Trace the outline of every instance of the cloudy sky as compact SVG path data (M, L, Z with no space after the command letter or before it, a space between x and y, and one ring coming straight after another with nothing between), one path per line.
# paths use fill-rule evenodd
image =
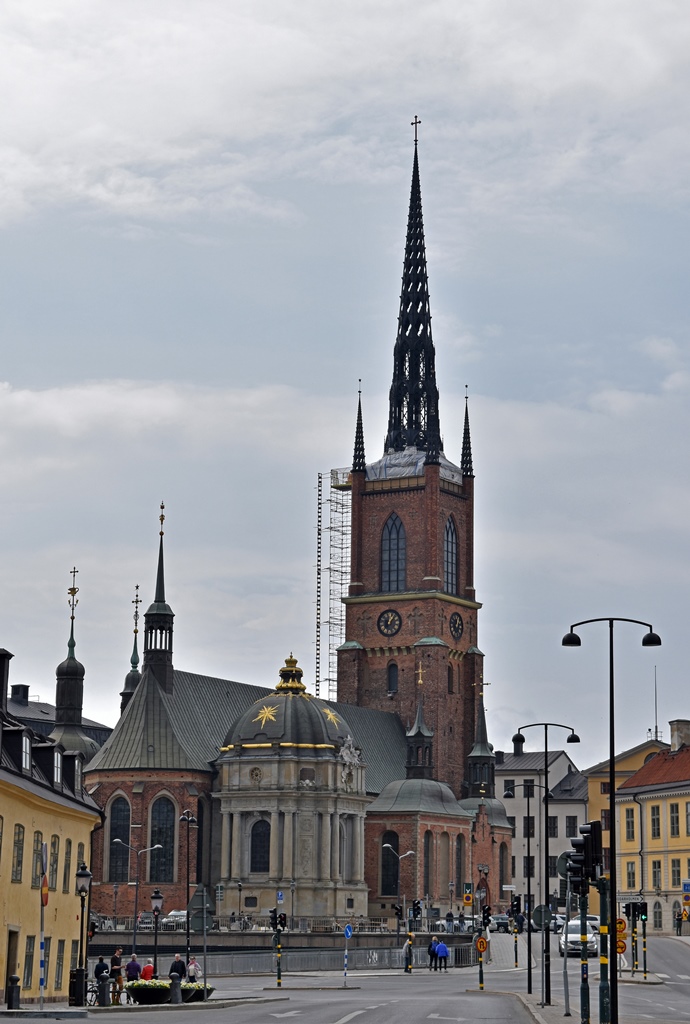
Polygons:
M412 158L410 120L421 117L420 159L443 432L447 456L459 460L464 386L469 385L477 490L477 581L491 739L504 748L518 725L546 718L574 726L584 739L576 760L584 767L606 756L606 628L586 626L580 651L561 649L560 638L574 620L613 615L652 621L665 645L642 650L640 626L616 627L619 746L641 743L654 723L654 673L657 668L660 725L689 714L686 661L690 516L688 333L690 10L678 0L587 0L546 5L540 0L347 0L335 6L314 0L147 0L9 1L0 13L0 211L2 644L15 654L11 678L47 700L54 695L54 669L67 650L69 568L79 567L78 654L87 668L86 714L114 724L131 647L133 585L150 602L154 583L159 501L165 499L168 597L176 613L176 667L269 685L290 649L314 678L316 474L351 460L357 384L361 376L368 458L382 454Z

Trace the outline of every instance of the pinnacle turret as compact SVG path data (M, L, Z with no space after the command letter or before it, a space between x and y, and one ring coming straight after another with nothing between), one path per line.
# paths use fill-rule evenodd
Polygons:
M132 603L135 605L134 620L134 633L133 648L130 663L130 670L125 679L123 691L121 691L121 705L120 710L122 714L141 680L141 674L139 670L138 635L138 629L139 613L138 608L141 601L139 597L139 585L137 584L135 588L135 598Z
M495 756L492 745L488 741L488 737L483 699L483 692L480 693L474 745L469 755L468 761L469 783L469 797L480 797L493 798L495 794L494 774L495 770Z
M358 406L356 427L352 471L354 472L366 470L365 453L363 428L361 402L361 390L358 399Z
M468 399L466 394L466 402L464 420L463 438L461 462L461 469L463 477L474 478L472 455L469 418L468 407Z

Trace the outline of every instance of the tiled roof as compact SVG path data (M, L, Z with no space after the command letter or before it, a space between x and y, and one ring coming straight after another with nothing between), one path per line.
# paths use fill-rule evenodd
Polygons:
M571 800L577 802L583 802L588 800L588 781L586 777L583 773L577 771L568 773L552 788L550 788L550 799L559 802Z
M645 740L645 741L616 755L616 765L624 759L648 749L652 755L659 749L670 749L669 745L659 740ZM607 759L583 770L586 775L595 774L608 771L609 760Z
M502 773L544 772L544 751L539 752L525 752L519 755L504 753L502 762L495 764L495 774ZM568 754L562 750L549 751L548 763L550 767L563 753L570 759Z
M683 746L677 750L662 750L647 762L636 772L619 786L619 790L639 790L647 787L652 788L670 785L690 784L690 747Z

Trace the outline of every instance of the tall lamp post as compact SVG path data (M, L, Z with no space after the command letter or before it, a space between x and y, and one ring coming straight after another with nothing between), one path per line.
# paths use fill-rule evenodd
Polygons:
M294 930L294 906L296 886L296 883L293 877L290 884L291 900L291 930Z
M615 923L616 919L617 867L616 861L617 855L615 809L616 772L615 765L616 752L615 743L615 697L614 674L614 622L627 622L644 626L648 631L643 637L641 642L643 647L661 647L661 638L654 632L651 624L639 620L617 617L600 617L574 623L562 640L562 646L571 647L581 647L581 640L578 634L574 632L575 627L596 622L607 622L609 629L609 842L610 846L609 883L609 963L611 967L609 982L610 988L610 1024L618 1024L618 980L616 966L617 960Z
M514 753L518 755L522 753L522 746L525 741L523 730L534 727L544 728L544 829L543 864L544 878L542 894L542 898L550 903L549 884L549 845L548 822L549 797L548 776L548 733L549 727L569 730L570 734L567 739L566 743L579 743L580 739L570 726L551 722L539 722L520 726L517 732L513 737ZM544 947L543 986L543 1005L551 1005L550 937L550 929L543 926L542 934Z
M397 901L398 906L400 902L400 861L409 856L414 856L414 851L410 850L401 855L389 844L383 844L383 849L386 849L396 857L398 862L397 869L396 902ZM400 917L397 915L397 932L398 938L400 933Z
M448 884L449 894L449 911L452 915L453 911L453 893L455 884L453 880L450 880Z
M186 962L188 964L191 956L190 933L190 919L189 906L190 898L189 894L190 886L190 827L197 824L197 820L190 810L186 809L180 816L180 822L185 822L187 826L186 833L186 935Z
M532 917L531 866L531 840L532 836L530 806L530 800L534 788L545 789L541 785L530 782L523 782L523 795L526 799L527 811L527 826L526 830L527 850L527 869L526 874L527 886L525 915L527 922L527 993L532 995L532 965L531 942L532 935L531 922ZM504 797L515 797L515 790L508 790L504 793Z
M79 959L75 977L75 1005L84 1006L86 1002L85 997L85 983L86 973L84 959L84 932L85 902L89 892L92 879L92 874L83 862L76 873L76 886L81 905L80 916Z
M163 849L162 844L156 844L151 847L139 850L125 843L118 838L111 841L115 844L123 845L131 852L136 853L136 866L137 864L135 883L135 899L132 948L132 954L136 953L136 949L138 906L140 875L140 856L157 849Z
M151 904L154 917L154 951L153 976L156 980L158 976L157 958L158 944L159 916L163 905L164 899L163 895L157 887L151 895Z
M239 930L242 930L242 883L238 881L237 885L238 891L238 926Z

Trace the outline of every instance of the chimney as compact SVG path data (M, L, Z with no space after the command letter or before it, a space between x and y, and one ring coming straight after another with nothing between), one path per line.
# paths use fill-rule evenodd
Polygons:
M12 684L11 689L11 700L19 704L28 705L29 697L29 686L25 684Z
M7 714L7 696L9 673L9 664L10 660L13 656L10 652L5 649L0 649L0 674L1 702L1 709L3 714Z
M671 739L671 750L676 752L682 745L690 746L690 720L678 719L669 722Z
M496 766L501 765L504 763L505 752L496 750L495 752L495 762Z

